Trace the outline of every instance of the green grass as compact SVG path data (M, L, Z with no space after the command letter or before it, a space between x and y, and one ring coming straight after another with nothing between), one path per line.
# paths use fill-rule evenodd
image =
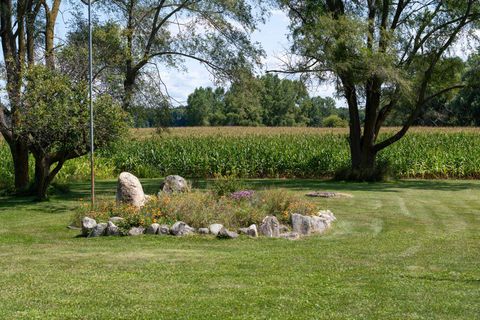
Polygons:
M338 219L330 233L293 242L277 239L258 239L218 240L206 237L179 238L150 236L88 239L75 237L78 232L66 229L78 200L87 193L87 184L72 184L72 193L67 196L53 196L49 202L33 203L28 199L0 198L0 318L9 319L238 319L474 319L480 317L480 181L405 181L377 184L352 184L305 180L254 180L248 182L259 188L266 186L283 187L302 194L307 190L334 190L352 193L355 198L318 200L320 207L332 209ZM103 196L114 196L115 182L99 182L98 189ZM159 180L144 180L145 188L150 192L156 192ZM195 186L204 187L205 181L197 181Z

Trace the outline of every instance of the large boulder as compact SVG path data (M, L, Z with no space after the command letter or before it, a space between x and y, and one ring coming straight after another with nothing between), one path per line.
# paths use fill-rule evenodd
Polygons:
M319 216L306 216L299 214L294 213L291 217L293 231L301 235L309 235L312 233L322 233L330 226L330 222L327 222L326 218Z
M118 227L111 221L110 220L107 224L106 235L109 236L118 236L120 235L120 231Z
M165 178L165 179L162 185L162 191L166 193L179 193L186 192L190 191L190 187L187 181L182 177L178 175L170 175Z
M117 193L116 197L117 203L122 203L132 205L138 208L142 207L146 203L146 198L141 184L138 178L132 174L127 172L123 172L119 175L117 189Z
M161 226L157 223L154 223L149 226L148 227L146 230L146 234L153 234L153 235L157 234L160 227Z
M214 223L216 224L211 224L209 227L209 229L210 233L216 236L223 227L223 225L222 224Z
M84 236L88 236L96 225L97 225L97 222L93 219L88 217L84 217L82 220L82 235Z
M195 230L195 229L189 226L189 225L182 221L178 221L171 227L170 232L171 234L175 236L182 236L192 234Z
M260 226L259 231L261 234L267 237L275 237L275 238L279 237L280 233L280 224L278 220L275 216L266 216L263 220Z
M217 238L222 239L234 239L238 237L238 234L234 232L230 231L224 227L222 227L222 229L218 232L217 237Z
M309 235L312 231L313 227L312 225L312 221L310 216L306 216L299 214L296 213L292 214L291 219L293 231L299 234L304 235Z
M107 228L107 223L99 223L98 225L97 223L88 236L89 238L92 237L97 237L104 236L106 232Z

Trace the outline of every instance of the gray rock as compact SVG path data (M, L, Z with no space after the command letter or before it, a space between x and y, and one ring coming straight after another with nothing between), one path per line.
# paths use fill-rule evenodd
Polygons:
M323 233L329 226L329 221L327 224L327 222L324 218L316 216L313 216L309 218L311 218L312 230L313 233Z
M118 224L124 221L124 218L120 217L112 217L108 220L111 222L115 224Z
M199 228L198 231L199 234L204 234L202 235L208 234L210 233L208 228Z
M97 225L97 222L93 219L88 217L84 217L82 220L82 235L84 236L88 236L96 225Z
M128 235L131 236L136 236L144 234L145 230L145 228L143 227L133 227L128 231Z
M293 231L298 233L301 235L309 235L312 233L321 233L325 231L329 226L329 222L325 218L317 216L306 216L298 214L292 214L292 223Z
M290 228L288 226L281 224L279 228L280 233L286 233L290 232Z
M118 180L116 197L117 203L122 203L132 205L138 208L142 207L145 204L146 200L143 188L138 178L130 173L126 172L122 172L119 176Z
M313 226L311 217L302 215L301 214L294 213L291 217L293 231L302 235L309 235L312 231L313 233Z
M239 228L238 231L239 234L247 235L248 231L248 228Z
M171 234L175 236L182 236L190 234L194 232L196 230L195 229L189 226L189 225L182 221L178 221L171 227L170 232Z
M88 236L89 238L94 237L104 236L106 232L107 227L107 223L98 223L100 224L96 224L96 225L92 230Z
M280 238L282 238L290 240L297 240L301 237L300 236L298 233L294 232L287 232L289 233L284 233L280 234Z
M279 230L280 224L278 220L275 216L266 216L263 220L261 226L260 224L259 232L263 235L267 237L279 237L280 232Z
M211 224L209 227L210 233L216 236L223 227L223 225L221 224L215 223L217 224Z
M217 237L217 238L222 239L234 239L238 237L238 234L234 232L230 231L224 227L222 227L222 229L218 232Z
M157 234L160 227L161 226L157 223L154 223L152 224L147 228L145 233L148 234Z
M241 234L243 234L252 237L258 237L258 233L257 228L255 224L251 224L248 228L242 228L238 229L238 233Z
M251 237L258 237L258 232L256 224L253 224L249 226L247 231L247 235Z
M169 235L170 233L170 229L168 225L161 225L158 229L158 234L161 235Z
M178 175L171 175L166 177L163 183L162 191L166 193L172 193L187 192L191 191L187 181L182 177Z
M120 231L118 227L111 221L110 220L107 224L106 235L109 236L118 236L120 235Z
M336 218L333 213L329 210L322 210L318 212L317 215L318 216L324 219L327 223L329 225L334 221L336 221Z

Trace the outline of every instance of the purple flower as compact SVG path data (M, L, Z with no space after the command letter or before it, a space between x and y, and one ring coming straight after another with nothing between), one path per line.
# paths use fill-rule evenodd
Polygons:
M237 191L232 193L230 196L232 199L237 200L249 199L253 196L255 192L252 190L240 190L242 191Z

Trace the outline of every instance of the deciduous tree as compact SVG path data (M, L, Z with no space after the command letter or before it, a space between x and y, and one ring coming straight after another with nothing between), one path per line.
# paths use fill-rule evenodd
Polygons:
M476 30L480 12L479 3L475 0L433 0L423 1L401 0L323 0L319 1L303 0L280 0L280 4L287 9L291 20L292 43L291 52L293 56L284 72L302 74L316 79L333 81L347 102L349 110L350 145L352 176L361 179L368 179L374 171L376 154L402 138L432 99L460 87L461 83L437 89L432 80L442 61L460 41L466 39L468 32ZM401 104L407 104L410 111L403 121L401 130L378 142L379 132L386 119ZM363 129L359 115L362 108L366 111Z

